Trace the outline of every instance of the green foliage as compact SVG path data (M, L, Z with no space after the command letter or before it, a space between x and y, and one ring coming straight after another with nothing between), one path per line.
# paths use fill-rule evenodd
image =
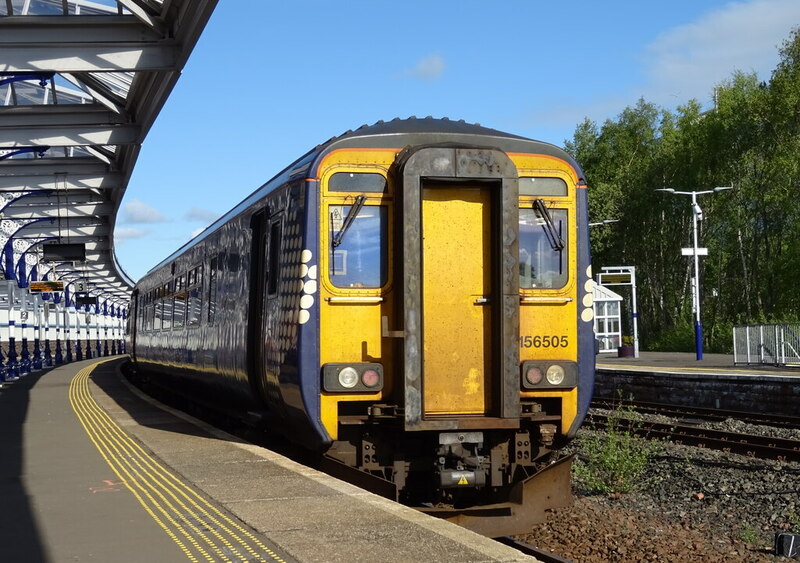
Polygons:
M694 328L689 322L682 319L680 322L667 329L660 332L658 336L650 341L648 349L669 352L680 352L694 349L695 345Z
M628 492L636 488L650 460L659 449L659 444L639 438L633 434L633 429L642 425L638 415L628 407L620 407L610 412L606 429L600 432L583 433L579 439L581 455L573 467L575 482L578 487L587 491L603 493Z
M693 262L680 254L680 248L692 246L692 216L688 197L658 192L656 188L673 188L680 191L707 190L717 186L734 185L734 190L698 197L705 216L699 227L700 246L709 248L709 255L701 259L701 308L706 348L716 351L731 351L731 326L764 322L796 321L800 319L800 293L796 288L796 272L800 271L800 60L800 28L796 28L781 48L781 59L769 82L761 82L755 75L737 72L715 89L715 107L708 109L692 99L671 112L641 99L601 126L587 119L578 126L567 148L582 166L589 185L589 212L591 220L618 219L615 223L590 231L595 266L636 265L639 320L643 347L650 350L690 351L694 349L694 322L690 296L693 273Z
M740 529L739 536L740 540L750 545L755 545L759 543L760 539L758 531L751 525L746 523L742 524Z
M791 513L789 516L789 523L792 529L796 533L800 532L800 516L796 513Z

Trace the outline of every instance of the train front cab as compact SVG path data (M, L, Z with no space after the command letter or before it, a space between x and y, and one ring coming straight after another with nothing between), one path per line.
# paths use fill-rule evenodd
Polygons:
M399 496L412 491L436 495L418 500L462 506L491 503L490 510L507 517L508 524L482 524L486 519L455 513L454 520L492 536L518 529L520 523L544 520L544 510L566 504L570 498L568 461L550 465L549 452L575 430L582 414L578 394L579 303L583 281L579 275L575 171L565 161L540 155L509 155L497 149L425 147L410 151L345 149L332 152L320 163L320 307L322 383L321 406L323 424L335 442L331 453L345 462L395 482Z

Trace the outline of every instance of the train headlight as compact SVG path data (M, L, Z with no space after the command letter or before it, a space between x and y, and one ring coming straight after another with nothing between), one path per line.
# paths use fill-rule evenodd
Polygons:
M346 389L351 389L357 385L359 378L357 371L351 367L345 367L339 372L338 377L339 384Z
M565 372L564 368L559 365L552 365L547 368L546 377L547 381L552 385L561 385L565 378Z
M322 366L322 390L331 393L365 393L374 394L382 390L384 381L383 366L378 363L330 363Z
M535 366L528 366L525 373L525 377L527 381L530 385L538 385L542 381L543 375L542 371L539 367Z

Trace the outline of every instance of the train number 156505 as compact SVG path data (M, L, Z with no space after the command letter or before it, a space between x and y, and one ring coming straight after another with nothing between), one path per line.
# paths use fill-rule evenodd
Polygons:
M525 335L520 337L520 348L565 348L569 346L569 341L566 335L559 336L557 335L534 336L530 335Z

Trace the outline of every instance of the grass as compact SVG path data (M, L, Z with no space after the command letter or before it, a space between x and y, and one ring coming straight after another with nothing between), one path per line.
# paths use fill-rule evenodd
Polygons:
M744 542L750 545L755 545L759 543L760 539L759 534L755 527L745 523L741 525L739 535L739 539Z
M637 437L632 431L642 426L641 416L630 407L618 406L609 413L606 430L586 433L579 438L581 450L578 461L574 466L574 477L576 486L586 491L596 493L625 493L634 490L641 484L641 478L653 456L660 450L660 444Z
M800 533L800 516L796 513L791 513L789 516L789 522L791 529L794 533Z

